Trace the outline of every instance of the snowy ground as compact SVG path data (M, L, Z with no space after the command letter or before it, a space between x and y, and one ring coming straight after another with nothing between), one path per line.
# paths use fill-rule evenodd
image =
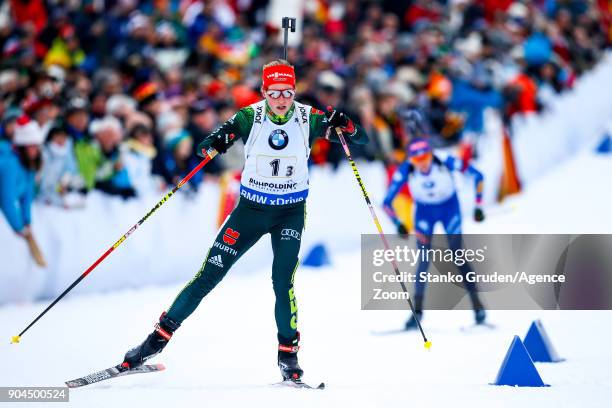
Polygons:
M612 351L612 312L534 312L490 312L490 321L498 325L498 330L463 333L459 328L472 322L470 311L428 312L423 324L434 346L426 352L417 333L381 336L375 332L400 327L408 313L401 311L360 311L359 253L354 251L333 257L333 267L321 269L300 268L296 280L302 338L300 357L307 382L325 381L328 388L323 391L275 389L267 385L279 380L275 359L275 327L273 317L273 294L268 270L247 274L229 274L178 332L166 350L153 361L165 363L165 372L121 378L71 391L70 405L79 407L166 406L251 406L332 407L341 404L360 407L383 406L476 406L607 407L612 393ZM99 294L75 296L63 301L24 336L20 345L8 345L8 340L46 306L44 302L0 307L0 358L0 386L62 386L64 381L116 364L128 348L140 342L150 330L157 316L173 299L180 285ZM486 224L465 223L466 232L538 232L609 233L612 219L609 209L611 194L593 175L612 174L612 158L584 154L531 185L525 193L509 202L503 210L492 210ZM532 319L541 318L558 352L568 360L562 363L536 365L548 388L515 388L490 386L514 334L524 336ZM568 196L568 185L573 186L572 197Z

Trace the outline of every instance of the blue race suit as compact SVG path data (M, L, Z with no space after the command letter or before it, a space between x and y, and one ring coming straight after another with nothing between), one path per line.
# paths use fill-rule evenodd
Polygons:
M477 169L470 165L462 169L462 160L451 156L443 161L434 155L432 163L428 173L422 173L406 161L401 164L395 172L384 202L385 211L398 226L400 222L391 205L402 186L407 183L415 203L415 226L418 248L425 251L431 248L431 239L435 224L441 222L447 234L449 248L454 251L462 248L461 225L461 211L451 171L461 171L474 177L476 188L476 200L478 204L481 200L483 176ZM426 283L418 278L415 283L415 308L420 311ZM419 277L426 273L429 265L429 257L420 257L417 273ZM476 289L475 284L464 279L466 287L474 302ZM458 268L464 277L466 273L473 270L467 262Z

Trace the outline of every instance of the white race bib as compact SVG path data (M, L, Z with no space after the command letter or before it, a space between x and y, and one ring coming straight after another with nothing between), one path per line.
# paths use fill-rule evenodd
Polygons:
M254 122L245 147L245 165L241 179L241 196L263 204L274 205L282 205L305 200L308 194L309 177L308 170L308 158L310 153L309 142L309 116L310 106L303 105L296 102L293 114L285 124L278 125L271 121L265 113L265 100L252 105L255 111Z

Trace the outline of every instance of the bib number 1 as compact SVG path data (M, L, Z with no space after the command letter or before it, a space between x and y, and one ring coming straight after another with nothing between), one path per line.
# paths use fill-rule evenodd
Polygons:
M274 159L269 163L272 168L272 176L274 177L278 177L279 173L280 161L280 159ZM289 164L286 168L286 172L285 176L288 177L292 176L293 174L294 167L290 165Z
M296 157L277 157L273 156L259 155L257 158L257 173L259 177L274 178L285 178L292 177L295 172L295 166L297 161Z

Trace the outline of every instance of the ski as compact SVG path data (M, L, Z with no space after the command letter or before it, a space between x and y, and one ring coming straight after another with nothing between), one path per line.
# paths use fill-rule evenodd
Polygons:
M324 383L320 383L319 385L315 387L303 382L300 380L292 380L288 379L277 383L271 384L272 386L277 387L301 388L304 389L314 389L321 390L325 389L325 385Z
M90 374L86 376L65 382L66 385L70 388L75 388L122 376L134 374L163 371L165 368L163 364L155 364L153 365L145 365L131 369L123 367L119 365L100 371Z

